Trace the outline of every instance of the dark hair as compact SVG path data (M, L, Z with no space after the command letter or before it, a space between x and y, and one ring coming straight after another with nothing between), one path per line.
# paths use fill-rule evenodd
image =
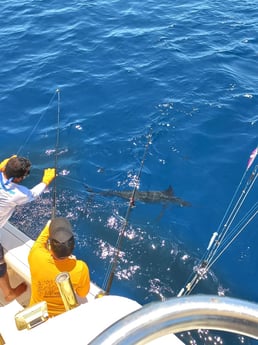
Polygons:
M59 241L50 238L50 242L51 248L56 258L65 258L71 255L75 245L74 235L69 240L63 243L60 243Z
M19 157L16 157L10 158L6 165L5 170L6 171L4 171L7 178L7 179L14 178L18 178L26 176L30 173L31 163L27 158L21 157L17 156Z

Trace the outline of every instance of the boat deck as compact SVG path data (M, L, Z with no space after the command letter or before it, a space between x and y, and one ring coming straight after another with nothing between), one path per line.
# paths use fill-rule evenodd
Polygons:
M16 274L12 268L8 267L8 273L10 281L12 287L15 287L24 281L20 276ZM30 286L29 283L26 292L24 293L16 299L19 303L21 306L21 310L22 308L22 307L26 307L28 304L30 299L31 289L30 291ZM1 289L0 292L0 307L5 305L7 304L4 299L2 293Z
M7 264L9 277L10 281L12 287L15 287L22 282L26 282L28 286L26 292L21 295L17 300L23 307L27 306L29 302L30 298L31 291L30 286L31 280L29 267L28 260L28 255L34 241L11 224L8 222L1 230L1 241L5 251L5 260ZM93 300L95 297L101 290L97 285L91 282L90 291L86 298L82 299L78 297L79 303L84 303L87 301ZM7 305L0 290L0 306Z
M7 264L8 269L8 273L10 281L12 287L16 287L18 285L22 282L26 282L28 286L26 292L16 299L21 304L21 308L27 306L29 302L31 290L30 289L30 274L29 265L27 260L30 248L33 244L33 240L32 240L9 223L7 223L1 230L1 242L4 248L5 254L5 260ZM7 305L0 289L0 305L2 306Z

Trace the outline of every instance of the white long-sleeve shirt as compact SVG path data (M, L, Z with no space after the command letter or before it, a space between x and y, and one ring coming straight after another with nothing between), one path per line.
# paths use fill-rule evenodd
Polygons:
M31 189L29 189L22 185L17 184L13 182L10 182L5 178L3 173L0 173L0 228L4 226L15 210L16 206L25 204L32 201L41 195L46 188L46 184L42 182L38 184Z

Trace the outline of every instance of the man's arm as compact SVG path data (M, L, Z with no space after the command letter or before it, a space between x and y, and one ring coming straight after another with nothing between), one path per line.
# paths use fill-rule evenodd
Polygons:
M45 250L46 246L49 236L49 226L51 221L49 220L41 232L36 240L35 239L34 245L33 245L31 250L39 249L40 248L44 248Z
M90 276L89 269L87 265L84 261L79 260L79 261L81 265L81 275L80 282L77 288L76 289L76 293L81 297L85 297L88 293L90 289Z

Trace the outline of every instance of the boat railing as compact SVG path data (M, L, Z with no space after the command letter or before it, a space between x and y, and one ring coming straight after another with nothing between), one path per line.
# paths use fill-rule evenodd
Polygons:
M114 324L103 332L92 341L90 345L111 345L145 344L169 334L175 334L187 331L202 329L216 330L225 331L253 338L258 340L258 304L233 298L211 295L193 295L195 296L175 297L163 302L153 302L130 314Z

